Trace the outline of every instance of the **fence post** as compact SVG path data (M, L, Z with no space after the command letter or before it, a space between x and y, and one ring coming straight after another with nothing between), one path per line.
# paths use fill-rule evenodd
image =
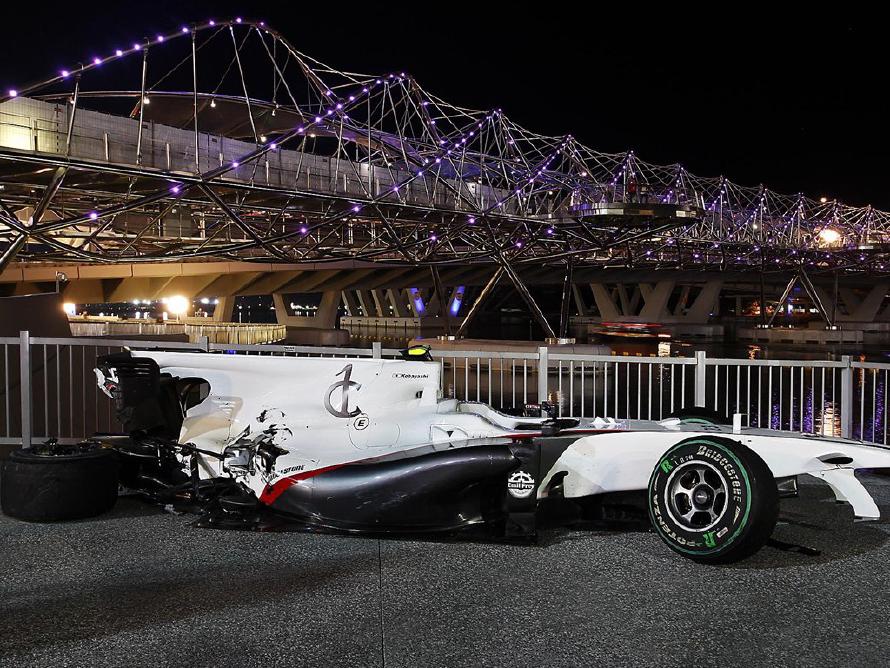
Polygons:
M32 444L32 424L31 403L32 397L31 382L30 337L29 331L20 331L19 353L20 361L21 421L22 448L30 448Z
M695 407L706 407L706 351L695 351L695 358L696 362L695 367Z
M845 355L840 358L844 365L842 369L841 376L841 438L852 438L853 398L853 369L851 365L851 356Z
M372 342L372 358L376 359L380 359L382 356L382 345L380 341Z
M549 349L544 346L538 347L538 374L537 385L538 404L542 406L541 411L541 416L546 417L547 415L543 408L543 404L548 398Z

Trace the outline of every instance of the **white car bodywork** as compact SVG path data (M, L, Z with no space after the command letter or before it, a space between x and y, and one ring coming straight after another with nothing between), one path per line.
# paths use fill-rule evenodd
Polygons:
M502 414L483 404L439 398L440 370L439 363L361 358L319 358L138 351L132 354L156 360L162 371L180 377L201 377L210 384L208 399L187 410L179 440L212 453L226 454L226 458L199 457L200 475L205 478L229 476L239 479L262 500L263 491L283 480L296 477L310 485L312 472L354 462L390 456L422 446L471 447L467 440L500 437L527 438L541 434L534 428L543 418L517 418ZM538 496L546 496L550 479L563 472L562 491L567 498L647 488L649 478L661 455L679 441L697 436L722 436L746 444L764 460L776 478L808 474L829 483L839 500L850 502L858 518L877 519L879 508L852 473L859 468L890 468L890 450L839 439L746 428L735 434L729 427L685 426L677 419L654 421L621 421L599 418L582 420L576 427L560 431L561 435L577 435L538 485ZM267 439L287 452L278 457L271 472L249 464L247 452L256 439Z

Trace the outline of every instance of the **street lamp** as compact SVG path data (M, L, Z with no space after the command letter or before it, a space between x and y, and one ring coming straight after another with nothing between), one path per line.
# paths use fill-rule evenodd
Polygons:
M837 244L842 236L839 231L826 227L819 231L818 236L822 246L832 246Z
M189 301L186 297L179 295L172 296L167 299L167 307L169 311L177 316L177 319L188 310L189 305Z

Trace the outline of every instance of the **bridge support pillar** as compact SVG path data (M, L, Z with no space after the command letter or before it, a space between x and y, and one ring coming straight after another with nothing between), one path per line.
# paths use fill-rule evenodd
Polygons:
M851 320L858 322L872 322L877 318L890 286L889 282L878 282L869 292L864 299L860 302L851 315Z
M680 296L677 301L673 311L673 316L683 316L688 304L690 291L690 286L686 285L682 287Z
M342 300L351 317L355 317L359 315L359 304L355 294L352 290L347 289L342 291Z
M589 315L589 311L581 294L579 286L573 283L572 288L572 293L578 315L583 317Z
M385 306L385 300L382 300L378 289L371 289L370 291L371 299L378 317L387 317L389 314L388 310Z
M220 296L213 312L212 320L216 322L232 322L234 306L236 297L234 296Z
M364 317L373 317L377 316L373 301L370 298L366 290L356 289L355 291L355 295Z
M620 316L616 305L610 293L604 284L600 283L591 283L590 285L598 311L602 320L607 321L614 321L618 320Z
M616 287L616 292L620 306L621 315L626 316L630 316L634 315L633 306L627 292L626 285L619 283Z
M405 316L405 303L400 298L395 290L391 289L386 289L385 292L386 299L392 308L392 315L400 318Z
M716 281L710 281L706 283L688 311L685 319L691 323L703 324L708 322L710 316L714 309L723 286L723 282L718 280Z
M406 288L398 291L398 296L402 299L402 303L406 304L411 316L416 317L421 317L426 314L418 312L418 308L414 298L411 292L411 289ZM422 300L422 295L418 293L418 297Z
M640 317L643 321L650 322L660 322L667 311L668 302L676 284L672 281L663 280L657 282L646 297L644 305L640 313Z

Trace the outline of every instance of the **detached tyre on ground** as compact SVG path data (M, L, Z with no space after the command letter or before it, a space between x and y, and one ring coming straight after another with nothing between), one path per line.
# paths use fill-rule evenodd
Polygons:
M660 459L650 479L648 490L649 514L656 531L671 549L686 557L702 563L728 563L742 560L760 549L768 540L775 526L778 514L778 493L774 477L765 462L751 449L738 442L722 437L703 436L686 439L671 447Z
M62 450L48 451L39 447L32 450L15 450L0 466L0 506L5 515L28 521L48 521L71 520L95 516L110 510L116 502L118 489L119 462L115 451L97 446L78 446Z

